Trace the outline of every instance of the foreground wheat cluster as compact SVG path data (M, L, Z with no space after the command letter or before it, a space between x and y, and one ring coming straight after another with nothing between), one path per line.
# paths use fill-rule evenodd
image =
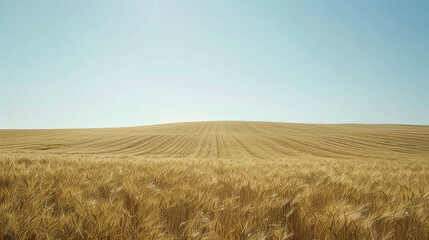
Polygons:
M0 130L0 237L4 239L429 239L429 126L374 125L318 125L251 122L200 122L128 128L67 130Z

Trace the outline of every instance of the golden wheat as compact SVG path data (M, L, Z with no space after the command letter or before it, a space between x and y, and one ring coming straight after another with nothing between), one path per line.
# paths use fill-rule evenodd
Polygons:
M59 130L0 130L0 237L4 239L311 239L429 239L429 127L398 125L328 125L255 122L199 122L127 128Z

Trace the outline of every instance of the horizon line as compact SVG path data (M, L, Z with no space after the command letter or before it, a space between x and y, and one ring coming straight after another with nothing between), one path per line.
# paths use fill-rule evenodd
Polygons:
M295 124L312 125L390 125L413 126L425 126L429 127L429 124L421 124L399 123L370 123L348 122L331 123L305 122L293 122L271 121L244 120L204 120L200 121L185 121L167 122L148 124L140 125L124 126L102 127L77 127L55 128L0 128L0 130L74 130L97 129L103 129L126 128L133 128L150 126L165 125L171 124L190 123L198 123L221 122L250 122L273 123Z

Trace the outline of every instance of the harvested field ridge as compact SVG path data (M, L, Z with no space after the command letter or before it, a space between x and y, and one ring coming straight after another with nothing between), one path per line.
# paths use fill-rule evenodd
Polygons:
M193 122L122 128L50 130L0 130L0 237L6 239L190 239L429 239L429 126L401 125L321 124L303 124L260 122L232 122Z

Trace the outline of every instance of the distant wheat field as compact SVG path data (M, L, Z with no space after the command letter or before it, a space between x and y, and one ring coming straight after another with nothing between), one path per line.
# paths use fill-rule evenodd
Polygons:
M0 238L5 239L429 239L429 126L340 124L336 125L257 122L194 122L123 128L56 130L0 130Z

